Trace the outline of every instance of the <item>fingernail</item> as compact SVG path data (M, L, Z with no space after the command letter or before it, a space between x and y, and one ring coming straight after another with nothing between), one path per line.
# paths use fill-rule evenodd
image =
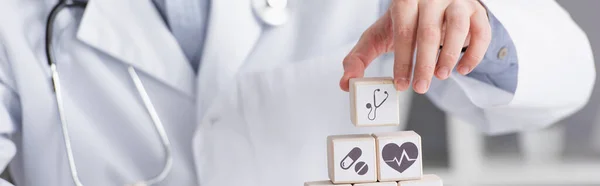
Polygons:
M470 73L471 70L470 67L466 66L467 65L463 65L458 68L458 72L463 75L468 75L466 74Z
M401 91L407 89L409 85L409 79L407 78L396 78L394 83L395 83L396 89L397 90Z
M443 66L438 69L436 74L439 78L444 79L448 78L450 74L450 69L448 67L444 66Z
M426 80L419 80L415 83L414 87L416 92L418 93L425 94L423 93L427 92L428 86L428 81Z

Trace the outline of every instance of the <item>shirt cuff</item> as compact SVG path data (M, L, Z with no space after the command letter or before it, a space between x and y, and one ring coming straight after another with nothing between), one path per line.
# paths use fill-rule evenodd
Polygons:
M500 21L488 10L488 16L492 32L492 38L485 55L480 64L470 73L466 76L477 80L494 86L498 88L514 94L517 86L518 76L518 60L515 46L510 36Z

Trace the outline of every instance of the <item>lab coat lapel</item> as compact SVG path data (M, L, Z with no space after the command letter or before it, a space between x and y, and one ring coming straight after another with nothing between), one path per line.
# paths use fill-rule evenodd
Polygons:
M199 72L198 89L198 95L199 107L202 111L210 106L216 95L228 84L233 83L232 79L241 67L252 50L259 37L262 30L261 24L254 15L250 0L216 0L211 3L207 32L201 65Z
M172 35L167 28L156 9L150 0L90 0L84 13L77 35L78 39L95 48L115 58L120 61L141 71L190 97L194 97L194 80L195 76L188 61Z

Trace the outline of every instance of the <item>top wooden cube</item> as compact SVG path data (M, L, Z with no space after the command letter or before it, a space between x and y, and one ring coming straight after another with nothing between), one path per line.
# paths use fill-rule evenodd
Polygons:
M352 123L356 126L376 126L399 125L399 96L398 92L395 88L392 77L370 77L368 78L356 78L350 79L350 99L351 117Z

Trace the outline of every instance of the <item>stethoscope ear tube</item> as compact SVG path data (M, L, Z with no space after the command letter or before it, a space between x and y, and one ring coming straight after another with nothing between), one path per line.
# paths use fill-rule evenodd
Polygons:
M52 47L53 25L58 14L62 10L65 8L73 8L71 7L85 9L87 5L87 2L84 2L74 1L70 3L67 3L66 0L60 0L58 4L54 6L49 15L46 23L45 42L46 42L45 47L46 56L48 65L50 65L54 64L54 60L53 51L51 51Z

